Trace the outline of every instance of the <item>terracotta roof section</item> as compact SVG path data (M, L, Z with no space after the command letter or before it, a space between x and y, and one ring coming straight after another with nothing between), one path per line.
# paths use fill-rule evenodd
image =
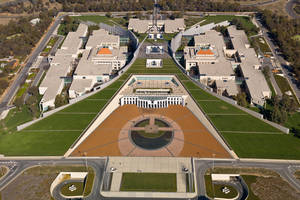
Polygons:
M108 55L112 54L111 50L108 48L100 48L102 49L98 50L97 54L100 55Z
M197 52L197 55L214 55L214 53L209 49L205 50L201 49Z

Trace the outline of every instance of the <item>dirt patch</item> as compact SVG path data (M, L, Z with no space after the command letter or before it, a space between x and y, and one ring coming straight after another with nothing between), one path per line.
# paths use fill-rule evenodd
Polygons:
M294 174L297 179L300 180L300 171L296 171L295 174Z
M7 172L8 170L6 167L2 166L0 166L0 178L4 176Z
M24 197L29 200L47 200L51 199L50 191L50 187L52 183L60 171L86 171L84 166L46 166L44 167L36 167L29 169L24 172L19 176L5 188L1 191L1 195L2 199L0 200L24 200Z
M220 108L223 110L228 110L228 107L226 106L221 106Z
M260 198L260 199L267 200L291 200L300 199L300 193L299 193L286 182L279 177L271 177L267 178L261 177L257 177L257 181L255 183L251 184L251 188L254 194Z

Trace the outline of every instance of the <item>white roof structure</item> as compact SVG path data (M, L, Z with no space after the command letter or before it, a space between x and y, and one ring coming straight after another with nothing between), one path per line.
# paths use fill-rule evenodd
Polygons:
M184 19L182 18L176 18L178 19L170 20L157 20L157 26L163 29L165 33L173 33L181 31L185 29ZM136 18L133 18L129 19L129 21L128 29L131 30L132 30L135 32L142 33L146 33L153 25L153 20L141 20Z
M95 53L96 48L91 50L85 50L81 59L75 71L74 75L95 75L110 74L112 71L112 66L109 64L100 64L100 65L93 62L92 63L93 53Z
M118 70L126 64L127 54L127 47L120 47L120 41L119 36L109 34L109 32L103 29L95 30L91 36L90 36L85 49L76 69L74 73L72 85L71 86L69 92L71 98L75 98L75 96L84 94L85 91L92 89L96 82L103 82L107 81L114 70Z
M39 91L43 96L41 103L44 110L49 106L54 108L54 102L57 95L60 94L64 86L64 79L61 77L66 77L68 73L69 73L71 69L72 63L77 56L81 47L82 43L82 37L86 36L88 30L88 26L84 24L80 24L75 32L69 32L61 48L57 51L50 64L50 67L47 73L45 78L39 87Z
M214 30L209 30L202 35L198 35L194 36L195 47L185 47L184 52L185 52L184 56L186 61L197 62L200 74L200 75L211 76L230 76L234 74L232 66L230 61L225 58L223 50L226 46L224 42L223 37L221 34ZM205 47L205 49L201 48Z
M54 61L53 65L51 62L51 65L43 81L40 86L40 88L46 88L46 90L41 101L42 102L46 102L50 100L56 99L56 95L60 93L62 88L61 87L64 82L63 78L61 77L66 77L69 72L71 68L71 63L74 59L70 56L66 56L62 55L60 56L55 56L53 60Z
M271 91L265 79L265 78L260 69L260 63L258 59L254 49L250 48L249 42L245 33L243 30L237 30L235 26L229 26L228 30L234 49L236 49L239 55L241 61L240 66L246 82L253 103L263 106L265 101L265 97L270 98L271 96Z
M107 31L103 29L101 29L93 31L92 35L90 36L88 41L86 45L86 49L91 49L92 47L105 46L112 46L119 47L120 43L120 39L119 36L109 34L108 31Z
M77 28L76 32L69 32L63 44L60 49L56 52L56 55L72 55L76 54L77 56L78 51L81 47L82 43L82 38L86 36L88 30L88 26L84 24L79 24L78 29Z
M72 84L69 90L73 90L78 92L79 93L83 93L88 89L91 87L92 83L92 79L73 79Z
M229 96L233 96L238 94L239 91L238 90L237 84L236 84L235 80L216 80L216 85L218 89L222 90L222 92L226 90Z

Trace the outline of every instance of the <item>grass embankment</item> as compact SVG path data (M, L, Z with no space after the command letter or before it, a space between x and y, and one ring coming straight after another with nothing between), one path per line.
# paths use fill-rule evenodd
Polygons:
M294 93L288 82L288 80L284 77L278 75L274 75L275 80L282 93L284 93L290 91L292 92L293 97L299 106L297 99L296 101L297 98Z
M294 137L290 135L281 134L280 131L273 127L229 104L211 95L204 91L192 82L182 73L171 59L163 59L164 64L163 68L157 69L146 68L145 59L138 59L128 71L121 76L119 80L96 94L57 113L19 132L14 132L11 134L2 134L0 140L0 153L7 155L63 155L75 140L118 89L129 76L131 73L138 74L142 73L153 74L176 74L184 85L189 91L196 101L206 113L208 117L225 138L236 153L241 157L272 158L299 159L300 149L300 139Z
M140 191L151 192L176 192L177 190L176 175L175 173L123 173L122 178L120 191Z

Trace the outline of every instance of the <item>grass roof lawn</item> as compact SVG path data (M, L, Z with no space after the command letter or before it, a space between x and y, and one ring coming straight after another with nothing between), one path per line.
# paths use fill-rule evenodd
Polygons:
M176 174L174 173L123 173L122 176L121 186L120 191L144 191L163 192L176 192L177 190Z
M117 25L115 24L117 23L119 24L123 24L126 20L124 22L124 19L122 18L110 18L105 16L93 15L88 15L84 16L74 16L71 18L80 20L85 21L90 21L96 23L96 24L103 23L110 25ZM115 22L116 22L116 23L113 23Z
M109 100L109 98L99 99L96 98L92 99L92 98L85 101L81 101L68 107L65 110L64 108L64 113L70 112L71 113L81 112L88 113L93 113L97 114L97 111L101 110L101 109Z
M250 115L209 115L209 117L212 121L219 131L232 131L251 132L267 132L282 133L277 129Z
M222 133L226 140L234 150L239 157L248 158L258 158L281 159L299 159L300 151L300 139L292 136L293 135L279 134L267 134L245 133Z
M72 144L79 136L81 133L81 131L57 131L49 132L45 131L35 132L36 131L31 132L21 131L22 132L17 132L7 135L2 135L0 138L0 150L1 154L8 156L44 156L49 155L47 156L63 155Z
M247 115L245 112L239 109L238 109L232 105L220 100L221 101L207 101L202 103L200 102L201 105L203 110L209 115L210 114L242 114Z
M48 131L55 130L83 130L96 115L97 114L76 114L58 112L54 114L32 125L25 129L23 129L29 131L34 130L32 131L39 130L50 130Z

